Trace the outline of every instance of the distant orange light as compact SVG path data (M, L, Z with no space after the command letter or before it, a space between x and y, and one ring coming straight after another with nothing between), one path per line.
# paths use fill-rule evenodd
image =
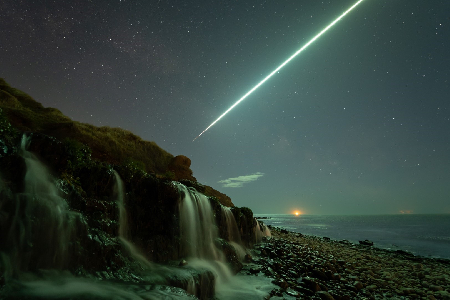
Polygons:
M301 215L301 212L297 210L296 210L292 213L297 216Z

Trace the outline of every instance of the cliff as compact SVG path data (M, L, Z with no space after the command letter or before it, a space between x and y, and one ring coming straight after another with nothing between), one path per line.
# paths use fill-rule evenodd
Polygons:
M217 274L208 262L208 268L198 268L183 260L190 258L225 263L234 274L241 269L246 247L250 247L261 239L265 232L254 218L251 209L234 207L225 195L200 184L192 176L189 158L182 156L174 157L152 142L146 142L129 132L120 129L100 128L72 121L57 110L43 107L29 96L0 81L0 294L6 295L5 299L35 299L29 282L37 277L46 281L56 280L55 288L62 288L76 280L92 279L110 282L134 283L147 289L151 283L151 296L158 298L159 293L181 293L173 290L163 292L154 286L170 286L205 299L213 297ZM112 290L102 285L85 291L88 295L93 289ZM154 266L155 263L169 265L170 269ZM46 298L45 291L40 291L40 298ZM68 297L72 299L84 299L85 293L80 298Z
M115 165L129 165L139 168L148 173L152 173L161 178L166 178L174 180L185 180L196 181L190 166L190 159L182 155L174 156L161 148L154 142L145 141L129 131L120 128L100 127L74 121L64 115L57 108L46 108L27 94L9 85L4 79L0 77L0 105L8 121L13 127L22 132L29 132L40 133L54 137L61 141L73 140L72 141L87 146L93 159ZM223 205L234 206L230 198L224 194L217 191L210 187L205 186L204 194L216 197Z

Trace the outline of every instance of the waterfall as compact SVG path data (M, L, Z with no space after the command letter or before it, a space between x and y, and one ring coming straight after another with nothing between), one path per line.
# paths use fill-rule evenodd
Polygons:
M0 285L4 285L12 299L32 298L36 297L43 299L62 297L94 297L136 299L143 295L144 291L134 291L134 286L112 280L97 281L93 278L77 278L68 271L75 269L80 254L95 255L83 242L88 224L82 221L83 215L70 210L67 202L59 193L56 179L52 177L48 169L34 154L27 150L31 140L23 136L19 153L24 162L25 169L23 173L23 185L20 193L13 192L8 186L9 182L0 180ZM179 183L173 183L179 192L180 233L182 245L181 251L188 261L187 267L166 267L149 262L133 243L128 226L127 199L123 182L117 172L113 171L115 182L113 199L117 204L119 215L118 237L122 245L143 268L139 269L140 274L150 285L164 285L173 282L181 283L186 278L186 285L178 285L192 294L201 296L209 295L216 285L223 287L223 282L231 282L232 275L220 246L219 233L213 208L217 208L217 217L222 219L227 231L226 239L238 250L241 245L241 237L232 212L229 208L212 205L207 197ZM145 299L178 296L179 290L148 290L149 286L145 285ZM214 279L205 269L210 271L215 275ZM18 171L23 170L20 165ZM224 248L229 251L230 247Z
M198 258L216 260L223 260L223 256L217 248L214 243L218 236L218 230L210 202L206 196L188 188L182 184L176 183L175 184L183 196L180 207L181 236L183 240L183 247L188 257L193 258Z
M131 256L145 268L152 268L153 264L145 258L145 257L136 247L130 240L128 232L128 222L127 213L124 202L125 196L125 191L123 182L118 173L114 169L113 171L116 181L114 190L117 204L119 209L119 230L118 235L121 242Z
M256 243L260 243L261 242L263 237L270 237L271 235L271 233L268 227L266 226L261 222L261 224L259 223L257 219L255 219L256 223L255 230L255 237Z
M243 261L246 254L246 250L242 244L241 237L235 218L230 208L223 206L222 207L222 214L226 222L227 230L227 238L230 244L234 247L239 259L239 260Z
M182 249L186 254L190 265L194 267L210 269L216 275L218 284L225 282L232 276L230 269L226 266L224 254L216 247L215 242L219 238L218 230L212 208L208 198L204 195L177 182L172 182L179 191L181 196L180 207L180 221L182 244Z
M68 265L70 243L74 234L76 217L80 217L78 213L69 211L66 201L60 197L54 179L44 165L35 155L27 150L30 140L24 135L21 142L20 156L25 160L26 170L23 193L6 196L2 195L1 211L3 228L8 228L7 232L3 232L4 237L0 260L5 269L5 277L15 276L22 272L40 269L62 269Z
M241 244L241 236L234 216L230 208L223 206L222 207L222 213L226 221L227 227L227 231L228 237L227 235L228 241L230 241L235 242Z

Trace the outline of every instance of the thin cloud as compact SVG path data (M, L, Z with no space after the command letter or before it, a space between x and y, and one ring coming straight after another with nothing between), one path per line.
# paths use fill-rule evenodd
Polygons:
M237 188L242 187L246 183L252 182L257 180L265 174L257 171L256 173L248 175L241 176L233 178L230 178L223 180L217 182L223 184L223 187Z

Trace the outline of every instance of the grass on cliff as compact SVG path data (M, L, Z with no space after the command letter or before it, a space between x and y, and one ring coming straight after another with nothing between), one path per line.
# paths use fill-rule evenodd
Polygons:
M90 147L92 151L92 157L107 162L117 164L127 164L131 162L136 165L143 166L145 171L161 174L167 172L167 168L174 156L161 148L154 142L145 141L129 131L118 128L113 128L105 126L101 127L97 127L90 124L76 122L65 116L58 109L52 108L45 108L26 93L10 86L4 79L0 78L0 105L12 125L19 130L26 132L37 132L56 137L62 140L69 138L80 142Z

